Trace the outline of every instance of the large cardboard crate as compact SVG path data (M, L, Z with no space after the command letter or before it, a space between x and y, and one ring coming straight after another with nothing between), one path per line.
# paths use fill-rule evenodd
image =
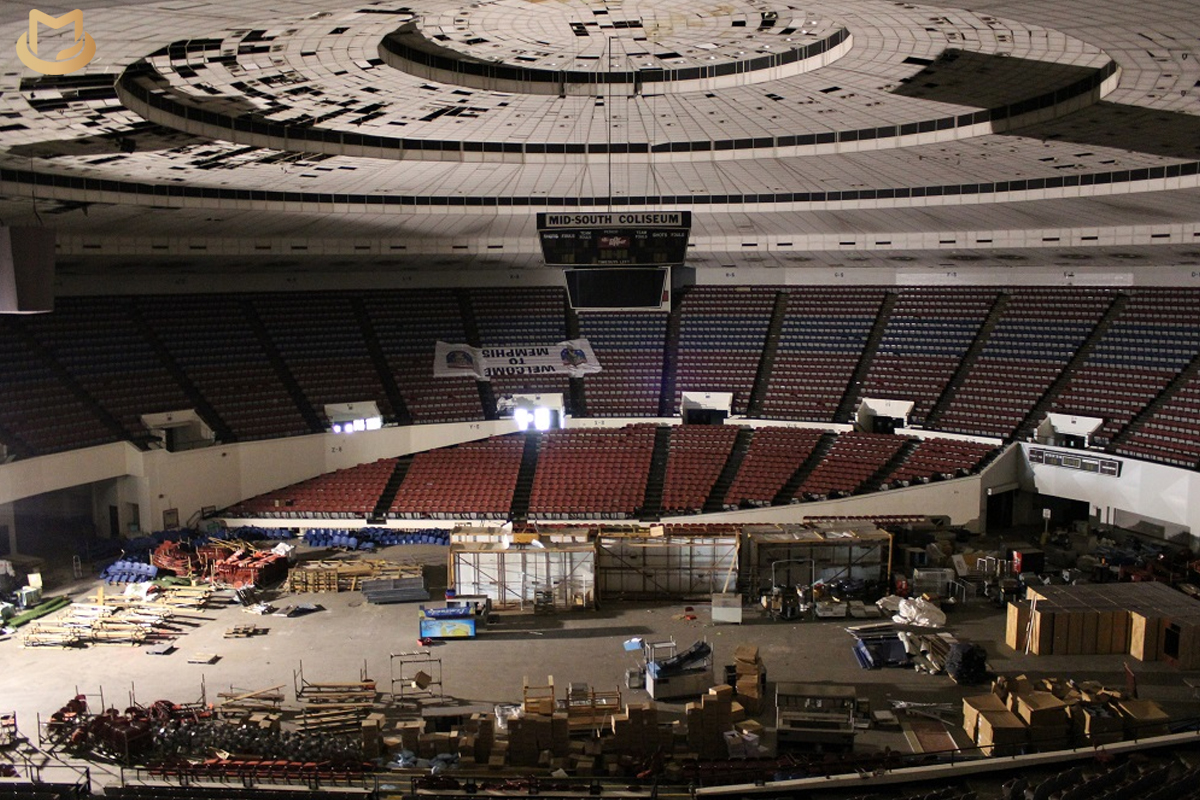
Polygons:
M1048 727L1065 726L1069 723L1068 708L1067 704L1048 691L1032 691L1016 695L1015 713L1023 722L1031 727Z
M1156 702L1145 700L1123 700L1116 705L1123 718L1126 738L1144 738L1152 736L1168 735L1170 717Z
M1029 626L1030 614L1030 607L1027 602L1022 601L1018 602L1010 602L1007 607L1007 618L1005 642L1007 646L1020 653L1024 652L1026 648L1026 639Z
M1033 622L1030 650L1033 654L1042 655L1051 655L1054 651L1054 614L1052 609L1045 610L1039 609L1031 614Z
M1071 707L1070 711L1075 735L1083 746L1109 743L1122 740L1124 730L1124 719L1115 709L1107 705L1081 703Z
M972 741L976 741L978 730L978 719L981 712L988 711L1007 711L1007 705L995 694L990 693L981 695L963 697L963 728Z
M1159 645L1159 631L1161 620L1157 617L1148 615L1138 612L1130 612L1130 639L1129 654L1141 661L1153 661L1158 660Z
M978 718L978 726L976 742L983 754L990 756L1005 756L1018 754L1028 741L1028 730L1022 721L1011 711L980 711Z
M1164 619L1160 631L1159 652L1161 660L1165 660L1182 669L1200 669L1200 616L1187 615Z

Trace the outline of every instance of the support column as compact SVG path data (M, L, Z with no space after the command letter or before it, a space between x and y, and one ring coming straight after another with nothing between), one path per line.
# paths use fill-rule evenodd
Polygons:
M15 507L13 503L8 503L4 504L0 504L0 529L6 530L7 536L8 553L13 554L17 553L17 534L15 522Z

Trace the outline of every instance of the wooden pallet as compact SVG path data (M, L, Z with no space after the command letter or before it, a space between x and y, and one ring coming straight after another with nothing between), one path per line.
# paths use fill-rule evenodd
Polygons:
M327 560L308 562L294 567L288 574L288 590L294 593L330 593L357 590L363 581L392 578L422 577L423 565L387 561L376 559L359 559L350 561L331 561Z
M248 638L259 635L264 635L269 632L269 628L260 627L253 624L244 624L235 626L226 630L223 636L225 638Z

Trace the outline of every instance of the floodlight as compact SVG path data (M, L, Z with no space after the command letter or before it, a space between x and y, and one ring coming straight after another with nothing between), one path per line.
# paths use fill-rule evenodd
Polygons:
M526 431L529 427L534 418L527 408L518 407L514 413L514 419L519 430Z
M534 409L533 418L535 428L539 431L546 431L550 430L551 424L551 412L549 408L539 406Z

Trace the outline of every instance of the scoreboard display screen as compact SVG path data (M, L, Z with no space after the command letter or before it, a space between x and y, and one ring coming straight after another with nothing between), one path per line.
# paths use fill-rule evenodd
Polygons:
M539 213L536 219L545 263L550 266L577 267L599 267L666 266L682 264L685 260L692 216L688 211L656 212Z

